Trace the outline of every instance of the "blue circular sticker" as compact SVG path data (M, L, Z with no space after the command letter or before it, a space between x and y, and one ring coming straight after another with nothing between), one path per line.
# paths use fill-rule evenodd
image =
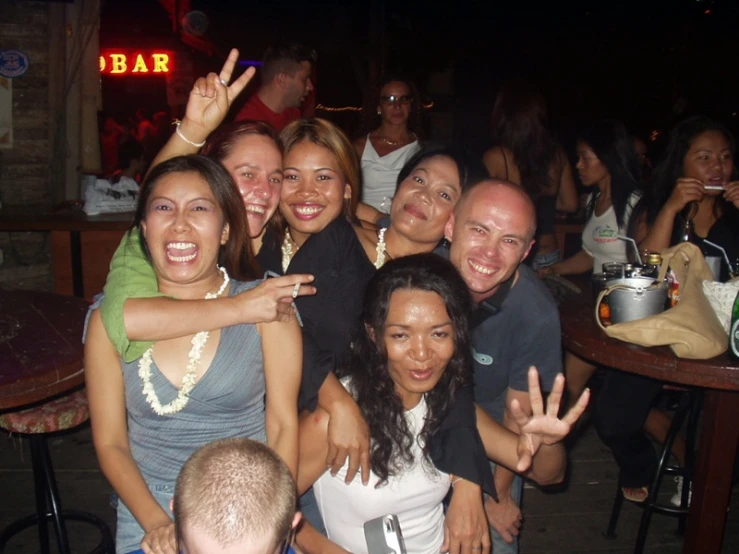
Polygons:
M17 50L2 50L0 53L0 76L11 78L17 77L22 75L29 69L29 60L27 55L21 51Z

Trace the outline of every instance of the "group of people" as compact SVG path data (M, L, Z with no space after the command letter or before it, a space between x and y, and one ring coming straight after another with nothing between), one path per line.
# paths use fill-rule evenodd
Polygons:
M538 240L537 271L557 271L559 262L550 211L574 208L572 174L566 155L545 130L545 116L524 106L515 118L501 99L496 147L484 156L489 175L451 147L419 144L420 128L408 123L419 102L411 83L393 77L378 88L375 126L355 143L328 121L292 114L277 122L248 119L223 124L232 105L254 74L252 68L233 80L238 54L234 49L220 72L196 80L182 121L155 158L141 188L135 221L114 256L103 296L92 308L86 338L86 375L94 442L100 465L118 495L117 552L276 552L294 526L296 544L305 552L367 552L363 523L392 513L398 517L408 552L490 552L515 551L522 520L520 501L524 477L545 485L563 480L567 455L561 442L589 402L587 390L570 399L570 411L558 417L564 386L559 318L556 303L535 270L523 263ZM303 521L276 508L268 491L243 504L233 498L231 516L217 522L196 508L201 497L185 502L180 485L200 476L197 451L205 444L229 444L239 438L265 443L290 472L292 495L299 494ZM280 115L298 106L312 90L313 52L287 47L265 62L260 89L244 108ZM611 198L620 214L622 199L596 138L585 139L577 168L601 164L593 211L602 214ZM214 498L243 464L235 460L197 489ZM518 137L516 117L536 116L543 129L536 137ZM633 214L649 240L657 240L648 207ZM739 204L739 188L723 179L726 208ZM383 188L368 193L364 176L383 174ZM694 182L713 177L701 174L679 188L690 202ZM395 152L397 159L381 170L377 163ZM272 531L258 540L254 528Z

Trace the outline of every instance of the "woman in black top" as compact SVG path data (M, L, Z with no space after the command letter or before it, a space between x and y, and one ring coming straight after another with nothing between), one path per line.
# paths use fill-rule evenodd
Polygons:
M739 255L739 183L733 159L735 144L733 136L723 125L706 117L698 116L683 121L675 127L663 158L652 174L651 185L634 210L631 232L642 250L657 252L682 241L687 233L688 239L710 252L706 239L723 247L733 262ZM651 481L656 467L656 455L645 430L663 442L670 419L652 406L662 389L662 382L622 372L608 372L594 410L594 423L602 439L612 450L620 469L620 480L626 498L642 502L648 495L647 484ZM672 450L680 463L684 463L684 442L679 441ZM681 485L671 502L679 506ZM728 277L728 268L722 263L721 278Z

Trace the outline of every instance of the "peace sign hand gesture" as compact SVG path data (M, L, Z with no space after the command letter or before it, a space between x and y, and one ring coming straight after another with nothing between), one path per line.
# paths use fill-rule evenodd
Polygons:
M511 411L520 429L518 448L519 461L517 471L524 472L531 466L534 456L542 445L552 445L562 440L570 431L572 427L582 414L587 406L590 395L589 389L585 390L576 403L563 418L559 419L558 414L563 393L565 380L563 374L558 374L555 380L553 388L547 400L546 413L544 407L537 368L530 366L528 374L529 396L533 414L529 417L522 409L518 401L514 399L511 404Z
M186 108L185 116L182 122L182 131L191 141L199 143L203 141L220 125L227 115L232 103L245 88L255 74L255 69L251 66L238 78L229 85L240 54L237 49L232 49L219 74L211 72L205 77L198 78L191 90Z

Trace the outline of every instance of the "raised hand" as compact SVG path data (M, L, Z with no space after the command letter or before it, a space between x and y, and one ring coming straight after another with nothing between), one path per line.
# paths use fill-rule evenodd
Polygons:
M725 187L724 197L728 202L732 203L739 210L739 181L733 181L728 183Z
M210 133L214 131L226 117L232 103L245 88L255 74L255 69L251 66L239 77L229 85L239 58L239 53L237 49L232 49L219 74L211 72L207 76L198 78L190 93L184 119L182 123L182 130L191 141L198 142L204 141Z
M528 416L522 409L518 401L514 399L511 404L511 411L520 429L518 448L519 461L517 471L522 472L527 470L531 465L533 457L542 445L551 445L562 440L570 431L572 427L582 414L587 406L590 395L589 389L585 390L576 403L560 420L558 414L564 389L565 377L559 373L555 379L553 389L549 395L545 412L537 368L530 366L528 374L529 393L532 411L532 415Z
M671 209L672 213L676 214L683 210L690 202L700 202L704 194L704 183L698 179L685 177L686 178L679 178L676 183L670 196L667 201L666 205Z

